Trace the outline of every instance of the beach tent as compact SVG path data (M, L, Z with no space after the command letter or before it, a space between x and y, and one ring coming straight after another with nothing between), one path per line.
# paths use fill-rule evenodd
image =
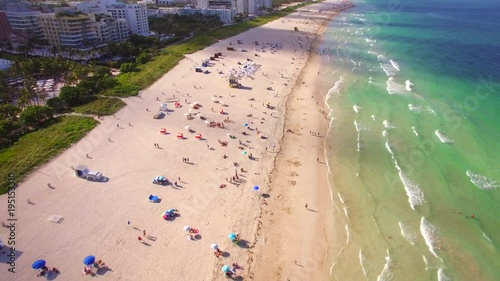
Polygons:
M160 106L160 110L163 111L167 111L167 107L168 107L166 103L162 103Z

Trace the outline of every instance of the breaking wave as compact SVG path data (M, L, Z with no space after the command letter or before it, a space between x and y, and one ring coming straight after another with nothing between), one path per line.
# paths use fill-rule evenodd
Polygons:
M499 187L500 183L496 181L481 175L477 174L474 173L467 169L466 174L472 183L477 187L484 190L491 190Z

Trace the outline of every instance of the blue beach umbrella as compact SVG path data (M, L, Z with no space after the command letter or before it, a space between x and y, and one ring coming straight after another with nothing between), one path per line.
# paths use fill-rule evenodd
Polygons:
M225 273L230 272L230 267L226 265L225 265L223 266L222 266L221 270Z
M247 127L248 125L248 123L244 123L244 126Z
M88 266L89 265L90 265L94 264L95 260L95 257L93 256L88 256L84 258L83 263Z
M237 236L235 233L230 233L228 236L229 239L232 240L236 240Z
M259 190L259 186L254 186L253 189L254 191L258 191Z
M41 269L45 266L46 262L45 260L35 260L37 261L33 262L32 267L34 269Z

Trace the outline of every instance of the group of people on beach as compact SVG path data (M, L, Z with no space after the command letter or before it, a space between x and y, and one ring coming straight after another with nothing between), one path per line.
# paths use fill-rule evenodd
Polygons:
M43 266L42 268L37 275L37 277L42 277L47 276L52 272L56 274L58 274L61 272L56 268L54 267L50 270L47 266Z
M108 270L109 268L105 263L100 260L97 260L99 261L93 263L93 264L86 266L82 269L82 275L90 275L94 276L101 268L105 270Z

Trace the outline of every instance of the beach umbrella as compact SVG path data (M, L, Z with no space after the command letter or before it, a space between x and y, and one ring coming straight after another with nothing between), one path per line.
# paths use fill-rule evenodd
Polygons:
M242 154L245 155L248 153L246 151L242 151Z
M174 209L169 209L165 212L169 213L173 213L174 211Z
M229 266L225 265L223 266L222 266L221 270L225 273L227 273L231 271Z
M188 113L184 113L184 116L187 116L191 114L187 112Z
M186 131L187 130L190 130L190 127L189 126L185 126Z
M246 123L242 124L246 127L248 126L248 123Z
M208 124L211 122L207 120L203 123Z
M253 189L254 191L258 191L259 190L259 186L254 186Z
M237 236L235 233L230 233L228 236L229 239L232 240L236 240Z
M210 246L210 248L215 250L218 249L218 244L214 243L213 242Z
M184 231L188 231L192 228L189 226L185 226L183 227Z
M34 269L41 269L45 266L46 262L45 260L35 260L37 261L33 262L32 267Z
M95 260L95 257L90 255L90 256L85 257L83 261L84 264L88 266L89 265L90 265L94 264Z

